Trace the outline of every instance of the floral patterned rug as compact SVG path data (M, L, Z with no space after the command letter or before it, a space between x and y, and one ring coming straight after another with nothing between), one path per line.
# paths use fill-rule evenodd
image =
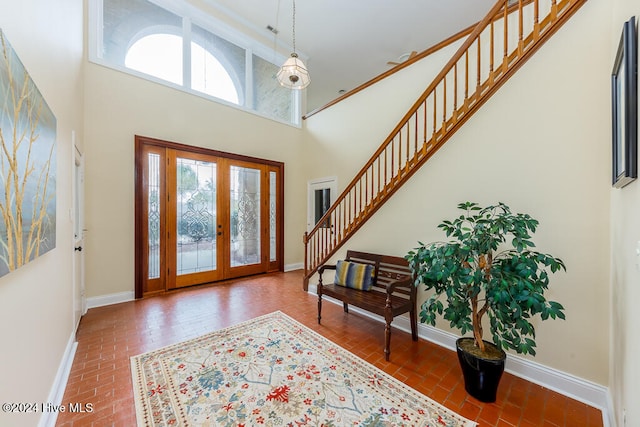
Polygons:
M133 357L131 361L138 426L269 426L274 427L331 426L472 426L476 424L452 412L280 312L276 312L198 338Z

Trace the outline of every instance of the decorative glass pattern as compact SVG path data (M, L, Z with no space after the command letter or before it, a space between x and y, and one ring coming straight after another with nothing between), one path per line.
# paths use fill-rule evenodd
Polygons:
M243 266L260 263L260 170L235 166L230 166L230 194L231 216L231 267Z
M277 229L276 227L277 221L277 212L276 207L277 203L277 176L276 172L269 172L270 196L269 211L270 229L269 233L270 243L270 262L273 262L277 260L277 245L276 247L277 237L276 233Z
M177 248L177 274L180 275L198 272L211 271L217 269L216 260L216 171L217 165L214 163L178 158L177 163L177 186L176 190L177 198Z
M148 228L148 279L160 278L160 207L159 203L160 185L160 157L158 154L148 153L148 160Z

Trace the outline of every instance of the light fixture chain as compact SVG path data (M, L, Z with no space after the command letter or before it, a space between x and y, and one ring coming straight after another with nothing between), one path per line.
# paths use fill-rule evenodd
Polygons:
M293 52L296 53L296 41L295 26L296 8L295 4L295 0L292 1L293 5L293 17L292 21L293 25L292 32L293 48Z
M275 31L273 31L274 37L273 49L274 57L273 62L275 63L277 60L277 40L279 25L280 4L280 0L278 0L277 7L275 23Z

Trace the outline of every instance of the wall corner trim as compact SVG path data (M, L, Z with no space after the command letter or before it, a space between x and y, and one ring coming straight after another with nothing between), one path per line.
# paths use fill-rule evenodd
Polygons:
M300 270L304 268L304 264L302 263L296 263L292 264L288 264L284 266L284 272L288 272L296 270Z
M54 405L61 405L69 376L78 344L75 338L75 329L71 335L67 344L51 389L48 398L47 403L50 403ZM56 423L58 413L55 411L43 411L38 424L38 427L54 427Z
M87 307L88 309L110 305L124 302L133 301L135 297L134 291L129 291L127 292L123 292L94 297L87 298Z

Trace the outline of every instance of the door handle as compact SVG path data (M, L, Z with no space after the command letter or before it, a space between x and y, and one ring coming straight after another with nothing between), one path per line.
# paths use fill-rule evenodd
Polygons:
M75 247L74 250L75 251L81 252L83 250L82 246L77 246L79 247Z

